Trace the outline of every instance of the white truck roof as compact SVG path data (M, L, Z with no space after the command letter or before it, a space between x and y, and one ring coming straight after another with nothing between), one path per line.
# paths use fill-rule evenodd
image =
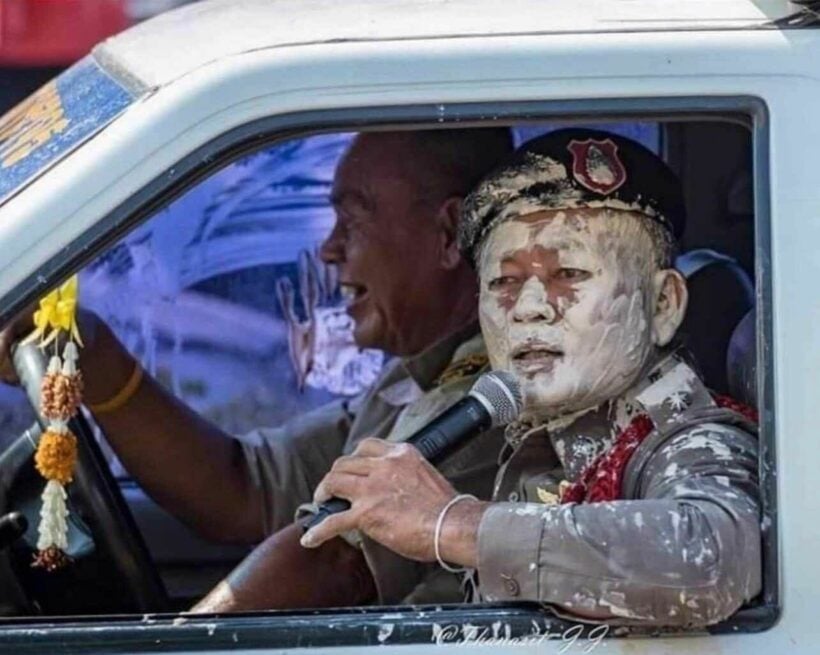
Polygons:
M506 0L502 12L496 0L301 0L205 0L159 16L104 42L94 53L100 60L140 85L151 88L162 86L206 64L229 56L261 49L324 43L524 34L749 29L761 28L798 10L792 3L781 0L535 0Z
M787 96L773 88L787 78L802 77L800 87L809 93L820 44L813 30L779 30L771 23L799 11L799 6L780 0L511 0L502 5L495 0L206 0L160 15L102 43L90 57L65 73L28 106L25 121L11 114L8 126L26 156L4 170L0 243L14 243L16 247L0 249L0 298L19 285L49 281L38 273L45 261L65 256L65 248L153 181L175 180L181 160L235 129L261 130L256 121L310 115L310 129L325 129L314 113L386 107L435 106L443 124L458 104L633 97L756 97L777 105ZM66 140L72 129L81 130L78 138Z

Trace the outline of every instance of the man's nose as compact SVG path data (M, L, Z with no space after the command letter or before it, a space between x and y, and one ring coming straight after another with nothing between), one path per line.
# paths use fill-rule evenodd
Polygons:
M342 230L337 220L329 236L323 241L319 249L319 258L326 264L340 264L344 259L344 251Z
M547 289L536 276L531 276L523 286L513 309L513 320L520 323L539 322L554 323L557 317L557 312L549 301Z

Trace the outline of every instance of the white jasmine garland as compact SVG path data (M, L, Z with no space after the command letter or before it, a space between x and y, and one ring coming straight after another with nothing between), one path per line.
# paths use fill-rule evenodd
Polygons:
M60 372L62 365L60 358L56 354L50 358L49 363L47 370L47 374L56 374Z
M62 373L67 376L71 376L77 373L77 369L76 363L79 357L78 349L75 343L70 340L66 345L63 352L63 358Z
M42 507L40 513L40 522L38 528L38 536L37 548L42 551L54 546L64 551L67 547L67 534L68 530L67 521L68 509L66 503L67 495L63 485L54 480L49 480L45 487L42 496Z
M49 422L48 430L62 434L66 434L69 432L68 423L67 421L58 419L50 419Z
M77 439L68 428L68 422L76 413L81 402L82 380L77 366L78 348L82 343L76 319L78 288L78 277L74 275L43 298L33 318L36 329L22 343L38 341L43 352L50 343L56 344L61 332L66 332L67 342L61 359L57 352L50 358L46 376L42 380L40 403L43 415L49 419L49 425L41 437L34 457L37 470L47 481L42 494L42 505L38 530L38 552L34 557L32 565L50 572L60 569L70 561L65 552L67 548L68 517L67 496L64 485L71 482L77 456Z

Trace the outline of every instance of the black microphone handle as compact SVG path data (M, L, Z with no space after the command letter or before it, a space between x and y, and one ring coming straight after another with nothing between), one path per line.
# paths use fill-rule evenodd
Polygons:
M466 438L491 427L492 418L486 408L475 398L468 395L461 399L436 418L427 426L423 428L407 439L407 442L416 447L427 460L434 464L439 462Z
M311 516L307 522L303 526L303 530L306 531L325 520L329 516L346 511L351 508L351 503L345 499L334 497L320 505L315 515Z
M408 438L406 442L417 448L425 458L432 463L436 463L445 457L466 438L484 430L492 425L492 417L482 403L472 396L468 395L457 402L417 432ZM304 532L319 524L330 515L348 510L351 505L349 501L335 497L321 504L316 514L309 518L303 525Z

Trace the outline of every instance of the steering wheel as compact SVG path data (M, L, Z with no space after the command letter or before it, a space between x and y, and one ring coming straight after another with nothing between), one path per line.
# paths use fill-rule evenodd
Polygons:
M69 489L71 494L78 494L89 513L88 519L97 547L108 553L123 583L130 592L138 611L149 613L165 611L169 608L167 594L138 528L86 419L79 413L69 424L78 441L78 458L73 481ZM40 386L47 367L45 357L35 344L16 346L13 350L13 365L41 427L45 427L48 422L40 412Z

